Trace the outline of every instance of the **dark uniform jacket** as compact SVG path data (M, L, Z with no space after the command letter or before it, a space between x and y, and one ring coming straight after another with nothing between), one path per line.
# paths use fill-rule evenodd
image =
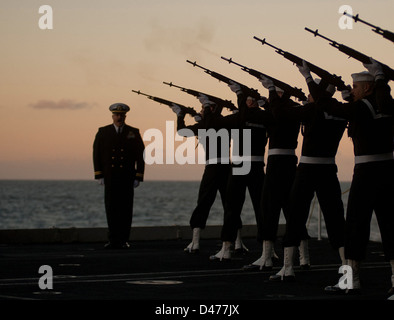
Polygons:
M354 147L354 156L384 154L392 152L392 147L393 135L392 131L393 123L393 110L384 110L388 113L382 113L377 100L376 92L373 93L361 100L355 102L345 103L341 103L334 99L329 100L325 100L324 109L330 114L344 118L349 120L349 127L348 132L353 141Z
M269 149L296 149L298 144L298 137L300 129L300 121L291 117L286 116L278 115L278 108L276 108L276 104L283 104L287 107L295 108L299 105L287 97L280 98L276 91L270 91L269 100L270 102L265 106L266 110L272 113L275 120L272 125L268 126Z
M304 105L296 107L286 107L280 104L276 107L282 109L280 113L284 113L288 117L296 119L302 123L302 133L304 137L302 147L302 156L315 157L335 157L338 149L341 138L347 125L347 121L342 118L333 116L324 111L322 106L317 103L308 103ZM317 84L312 82L308 84L308 86L315 101L322 95Z
M192 136L186 131L181 129L186 129L191 130L194 136L196 136L203 147L205 152L206 164L213 163L229 163L229 155L230 139L228 139L228 143L226 146L222 146L222 142L220 138L219 130L221 130L221 127L211 125L204 119L192 125L186 126L184 119L186 115L182 114L177 117L177 130L179 135L186 137ZM216 142L218 147L214 150L210 150L210 141L209 137L202 136L199 130L203 130L203 132L207 132L205 131L210 129L215 130L218 138ZM214 118L223 118L222 114L216 114ZM223 129L221 132L227 134L228 136L228 132L223 132ZM222 152L225 151L225 154Z
M247 158L248 156L263 158L265 154L265 147L267 143L267 125L272 124L274 120L271 114L257 107L249 108L246 105L247 94L238 94L237 97L239 109L239 112L224 117L218 118L208 117L209 123L219 128L224 128L228 130L235 129L240 129L238 137L232 137L238 139L238 154L234 156L243 156ZM242 129L251 129L250 154L244 154L244 138Z
M139 181L143 181L144 169L144 157L143 159L144 145L138 129L128 125L124 125L120 134L117 133L113 124L99 128L94 141L93 150L93 158L95 179L103 178L107 180L108 179L115 178L134 179Z

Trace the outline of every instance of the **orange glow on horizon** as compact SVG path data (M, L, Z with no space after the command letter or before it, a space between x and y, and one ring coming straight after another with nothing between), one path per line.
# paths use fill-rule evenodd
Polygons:
M271 43L342 77L346 84L351 84L351 73L365 70L361 63L347 57L322 39L314 37L303 28L317 29L324 35L349 46L393 67L392 55L394 51L393 44L360 23L353 23L353 29L341 30L338 25L340 1L319 2L306 0L269 3L253 0L242 1L202 1L192 3L176 0L161 2L149 0L143 1L131 1L121 0L111 3L103 1L52 1L54 29L42 30L38 27L40 2L36 1L20 1L4 0L0 14L0 35L3 40L0 79L0 110L2 114L0 121L0 179L93 179L92 146L97 129L112 122L108 106L115 102L123 102L132 107L125 122L140 129L141 134L152 127L165 132L165 120L175 121L176 116L169 108L132 92L138 90L200 110L201 106L196 98L163 84L164 81L211 94L237 103L235 95L228 87L186 62L190 60L259 90L264 95L269 95L257 80L236 66L223 61L220 56L232 57L235 61L268 74L308 93L306 83L296 67L268 47L262 45L252 37L266 38ZM393 17L394 1L359 1L353 0L347 2L361 18L382 28L394 31ZM174 165L146 166L145 180L200 180L203 169L202 165L178 166ZM353 146L345 131L337 157L340 180L351 180L353 165ZM187 123L193 123L192 118L187 118ZM341 100L340 92L334 96Z

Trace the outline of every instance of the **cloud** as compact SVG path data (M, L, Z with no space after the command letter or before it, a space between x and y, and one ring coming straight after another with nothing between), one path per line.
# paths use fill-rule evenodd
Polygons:
M59 102L48 100L39 100L38 102L30 104L29 106L35 109L42 109L63 110L74 110L87 109L92 107L96 104L94 103L80 102L69 99L62 99L58 101Z

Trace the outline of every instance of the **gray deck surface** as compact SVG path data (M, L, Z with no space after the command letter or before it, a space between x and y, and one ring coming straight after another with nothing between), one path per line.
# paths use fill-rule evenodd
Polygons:
M260 246L255 239L249 238L243 241L250 250L248 254L239 256L234 255L232 261L221 262L209 260L209 256L220 250L221 242L217 239L201 240L201 252L194 255L184 253L183 248L188 244L188 240L133 241L127 250L109 250L103 248L104 243L13 244L0 246L0 298L1 302L29 300L84 301L110 300L129 301L136 305L148 302L150 307L160 306L164 303L200 303L241 304L249 301L334 300L338 301L363 300L387 301L387 291L390 287L391 267L384 259L381 244L371 242L368 249L368 256L361 269L362 291L360 295L331 295L324 293L324 286L335 284L339 278L339 258L326 239L320 241L313 239L309 241L312 268L306 272L296 267L296 281L291 283L273 283L268 281L269 275L277 272L283 262L277 261L273 271L242 271L243 265L251 263L261 255ZM47 273L38 273L41 265L51 266L53 273L53 289L40 290L39 279ZM283 256L279 240L276 245L276 250L279 256Z

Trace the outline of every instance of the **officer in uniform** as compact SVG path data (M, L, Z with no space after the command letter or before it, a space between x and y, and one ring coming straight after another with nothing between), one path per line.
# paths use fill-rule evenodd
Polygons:
M355 163L353 177L348 200L345 229L345 256L348 264L352 269L353 284L346 289L348 293L360 292L361 286L359 271L361 261L365 259L367 246L369 240L371 216L374 210L377 218L381 235L383 248L386 260L390 262L392 270L391 285L391 295L394 291L394 196L394 164L392 144L393 138L392 132L394 108L387 79L379 63L371 59L371 64L364 64L368 71L352 74L353 82L353 88L351 92L353 102L341 103L334 99L325 101L324 108L330 114L349 119L349 134L352 139L354 147Z
M131 109L126 104L120 103L115 103L108 108L112 113L113 123L109 125L99 128L94 140L93 151L94 177L99 183L104 186L105 206L108 228L108 235L109 241L104 248L129 248L128 242L130 234L133 214L133 210L134 188L138 187L139 183L143 181L144 169L144 161L143 157L144 145L138 129L125 124L126 113Z

